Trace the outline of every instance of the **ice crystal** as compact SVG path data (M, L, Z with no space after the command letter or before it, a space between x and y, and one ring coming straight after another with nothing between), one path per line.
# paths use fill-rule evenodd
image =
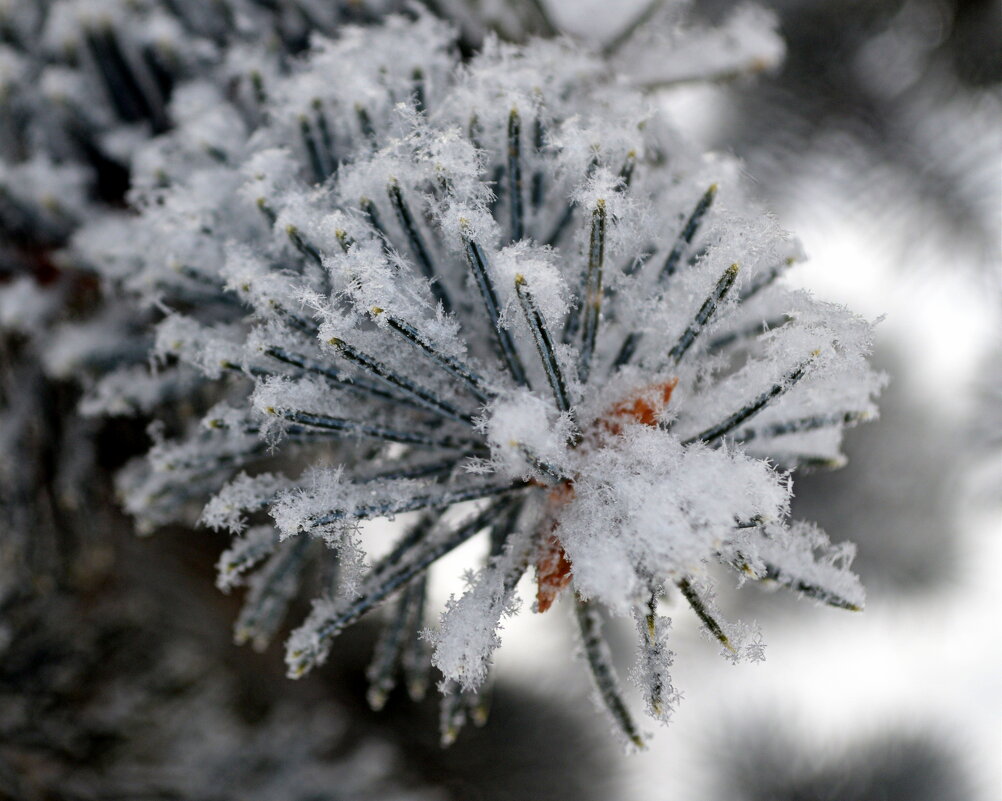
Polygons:
M602 610L635 618L640 637L635 677L652 716L667 722L679 696L670 679L668 604L684 600L730 659L759 659L763 648L754 630L725 621L714 604L714 565L839 607L860 609L863 591L849 569L851 546L832 546L817 528L788 520L792 468L839 465L842 429L875 414L873 399L883 380L866 363L871 327L844 309L782 287L781 274L802 255L797 243L745 196L737 165L725 157L693 153L648 100L610 72L608 63L565 41L534 41L522 47L488 39L479 55L460 61L451 27L422 14L314 39L309 56L292 64L265 52L236 64L228 92L201 81L175 93L177 128L139 153L133 195L140 217L89 230L76 241L95 267L167 311L155 349L162 370L182 362L216 383L218 404L186 435L159 439L145 465L133 465L120 482L129 508L147 527L199 515L205 523L238 535L220 562L220 586L250 585L236 636L262 646L274 634L296 589L319 569L325 589L286 646L289 675L298 677L326 660L336 635L369 611L394 599L370 672L372 704L381 706L402 670L414 695L424 686L427 573L439 558L475 536L489 532L490 556L429 634L443 693L443 739L451 742L467 714L480 718L476 693L487 675L503 617L518 610L518 582L534 569L537 613L564 596L575 609L582 651L601 699L628 742L642 746L642 735L622 697L602 629ZM379 560L365 556L364 522L398 518L400 538Z

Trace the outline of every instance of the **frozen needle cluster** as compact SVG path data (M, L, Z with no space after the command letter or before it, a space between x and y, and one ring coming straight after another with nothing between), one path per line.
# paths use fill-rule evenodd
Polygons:
M96 523L93 504L80 498L95 487L94 436L98 423L76 417L74 390L115 366L134 364L133 376L140 376L150 345L150 313L121 304L106 304L94 274L64 250L78 228L122 211L133 154L154 135L173 127L168 105L175 87L199 76L214 76L225 62L235 59L252 43L277 55L304 50L310 31L333 33L346 22L371 22L391 7L392 0L283 0L279 3L225 0L0 0L0 519L5 525L0 551L0 597L33 585L10 566L33 562L36 572L55 555L70 563L70 540ZM164 393L133 381L131 393L116 395L113 412L134 414L165 398ZM79 514L82 505L90 507L91 514Z
M219 564L219 586L249 585L236 637L264 645L280 626L286 607L302 586L320 586L312 611L287 641L288 674L298 677L326 659L337 634L385 601L390 610L370 673L372 702L379 707L402 671L413 694L422 690L428 658L443 674L443 735L448 741L477 706L504 616L515 612L522 575L534 574L535 611L543 613L561 596L574 608L582 647L599 695L628 741L640 746L643 737L623 700L601 630L601 609L635 618L639 642L634 675L652 716L667 721L679 696L671 683L668 605L683 598L729 658L760 659L758 634L721 618L713 602L713 566L845 609L861 608L863 591L848 567L854 551L787 517L793 467L839 464L841 431L871 415L882 380L865 362L871 327L845 310L783 287L779 277L801 255L797 244L744 196L736 163L691 152L644 97L610 75L605 62L561 41L537 41L521 47L490 40L472 60L460 62L450 27L421 14L314 40L306 59L234 61L225 92L211 82L192 83L174 92L175 129L137 156L133 194L140 216L88 229L76 242L97 268L167 312L157 332L157 383L188 369L189 404L212 404L200 425L158 437L149 459L121 481L129 509L149 527L199 514L203 523L235 535ZM425 604L429 569L446 553L485 533L490 556L429 632ZM400 537L376 560L365 551L365 521L395 517ZM131 377L111 376L102 389L106 402L132 385Z

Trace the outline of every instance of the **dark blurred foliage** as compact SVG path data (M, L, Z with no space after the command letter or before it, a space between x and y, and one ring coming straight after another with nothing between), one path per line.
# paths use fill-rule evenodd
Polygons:
M232 647L228 637L235 601L213 591L209 567L221 543L211 534L169 529L150 540L134 540L125 520L109 513L109 527L76 549L74 578L6 601L0 629L0 799L91 801L110 799L182 799L196 801L404 801L513 801L517 799L600 801L614 793L615 747L586 707L577 716L560 700L499 686L495 695L492 725L481 731L466 732L452 749L442 750L437 740L437 698L418 705L397 698L378 716L364 706L364 670L377 628L369 625L344 638L336 665L312 681L285 681L279 652L260 654Z
M736 728L718 750L722 760L714 760L714 772L718 777L718 798L722 801L971 801L973 791L954 751L941 740L907 731L890 731L882 735L865 736L846 749L826 748L814 750L790 728L777 723L758 720L758 726L750 728L750 721Z
M1002 205L999 163L1002 156L1002 130L999 126L1002 98L1002 5L992 0L764 0L778 14L781 34L787 42L787 59L778 75L737 87L728 98L731 119L717 145L732 149L746 160L749 172L773 200L810 201L823 208L824 199L797 195L803 174L840 175L846 194L858 203L860 210L920 241L928 233L929 219L979 254L980 267L998 267L999 215ZM708 0L694 4L697 11L715 20L735 4L734 0Z
M587 699L569 704L565 690L550 696L544 688L553 685L553 678L542 677L535 686L500 683L491 690L490 721L481 729L469 728L460 733L458 741L447 749L441 748L438 729L439 697L433 690L422 704L414 704L403 694L394 695L384 710L374 716L389 737L397 743L410 765L432 786L443 789L453 801L561 801L605 801L615 797L623 775L629 773L629 764L623 765L618 745L609 736L604 718L598 718ZM366 685L363 669L371 654L376 628L372 626L347 632L337 662L324 669L326 686L337 690L340 701L364 718L373 716L364 706Z
M258 660L236 659L225 635L229 611L193 567L206 561L174 546L177 535L156 542L132 542L124 519L115 521L117 536L108 532L83 547L94 556L99 547L104 557L59 586L6 604L3 617L2 658L0 662L0 798L22 801L48 800L151 799L318 801L432 801L443 796L418 789L423 786L372 727L351 718L334 700L283 681Z
M4 528L0 546L0 607L13 600L69 582L81 540L100 530L107 505L95 500L95 487L86 474L93 471L91 459L93 443L89 436L93 426L72 414L80 393L72 386L46 379L35 359L23 356L26 345L16 334L0 335L0 407L5 413L2 448L16 458L0 463L0 516Z

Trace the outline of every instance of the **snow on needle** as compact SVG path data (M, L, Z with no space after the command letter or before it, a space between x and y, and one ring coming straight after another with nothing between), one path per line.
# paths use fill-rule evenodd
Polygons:
M798 244L745 196L737 164L691 151L640 95L618 85L601 59L558 40L514 46L489 39L480 53L461 63L450 27L421 14L315 41L309 58L234 76L256 90L216 96L205 113L227 109L250 124L209 143L226 157L212 159L184 125L149 146L165 182L135 196L141 212L131 224L136 242L160 242L133 259L132 286L153 286L168 309L158 355L192 365L220 385L206 425L158 444L145 467L133 467L121 480L130 510L151 525L183 518L200 493L212 494L203 522L235 533L221 585L250 584L237 636L261 645L275 632L292 595L326 577L311 612L286 643L289 675L300 676L327 660L337 633L392 598L370 673L372 706L384 705L400 675L420 695L430 661L441 672L443 740L452 741L466 718L482 721L487 704L478 699L523 574L534 571L538 613L568 595L598 698L629 746L645 741L622 694L602 628L603 615L634 617L639 628L635 679L652 717L667 722L679 697L671 682L668 607L683 599L728 659L760 659L758 634L725 618L713 600L714 563L738 577L777 582L815 600L850 609L862 607L863 590L848 569L852 548L832 545L817 528L789 520L790 472L799 465L839 459L842 430L871 416L882 379L867 366L870 326L844 309L785 288L777 278L800 254ZM442 556L485 531L492 546L485 562L434 623L427 606L427 573ZM359 525L374 517L399 518L400 538L387 556L371 561ZM210 285L168 268L162 253L180 254ZM267 97L266 115L246 106ZM160 469L168 453L180 469ZM278 536L261 534L270 519Z

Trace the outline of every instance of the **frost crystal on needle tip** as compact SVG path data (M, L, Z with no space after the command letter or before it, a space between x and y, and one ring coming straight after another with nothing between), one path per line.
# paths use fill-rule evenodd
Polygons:
M444 737L450 741L462 720L482 714L474 693L486 681L505 617L528 605L542 614L561 597L574 606L583 656L595 680L596 695L634 748L644 740L623 698L601 627L601 609L636 620L639 653L633 672L651 716L666 721L681 696L670 678L669 607L689 608L729 659L761 659L757 636L725 620L714 603L710 564L721 564L738 577L773 582L837 607L860 608L863 592L847 567L852 554L812 527L789 521L790 469L838 462L841 431L873 415L882 380L866 364L870 326L845 310L782 287L781 276L800 248L746 197L733 161L691 153L646 100L609 76L605 62L566 42L486 43L481 53L461 64L449 26L421 14L315 41L309 57L255 72L256 93L178 92L179 127L136 159L167 179L136 184L140 215L129 224L143 253L81 234L95 262L108 247L118 280L174 311L158 328L157 353L198 369L223 400L187 438L159 442L146 468L132 467L121 483L130 509L151 526L186 517L209 494L202 521L239 535L220 563L220 587L250 586L236 637L264 646L300 586L321 584L313 610L286 644L290 676L299 676L327 659L336 634L385 601L390 611L370 672L372 704L381 706L400 674L418 696L429 657L442 674ZM427 635L426 575L442 556L487 531L489 557ZM378 559L365 555L364 521L396 519L399 537ZM517 587L527 572L534 576L535 599L519 599ZM218 120L247 120L220 138Z

